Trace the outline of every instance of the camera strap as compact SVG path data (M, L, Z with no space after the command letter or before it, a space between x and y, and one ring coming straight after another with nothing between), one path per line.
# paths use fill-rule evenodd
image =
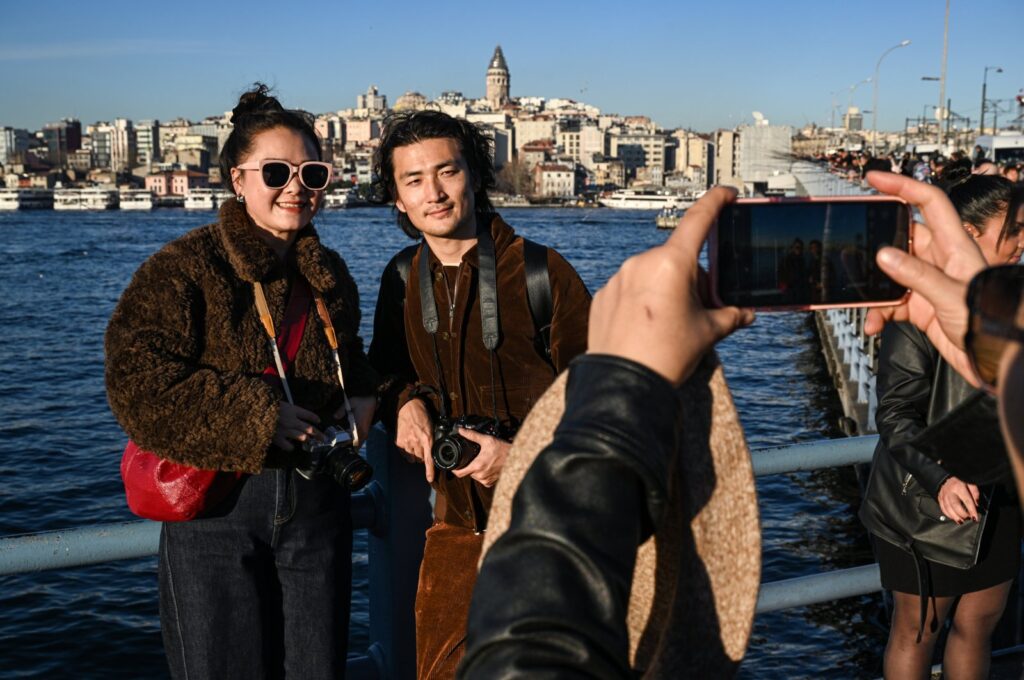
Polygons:
M488 228L481 228L477 235L477 248L479 271L479 298L483 344L489 353L489 359L493 414L497 422L497 394L494 370L494 353L500 341L500 330L498 316L497 278L495 244ZM436 339L439 326L439 318L430 268L430 247L424 239L421 253L419 269L420 303L424 329L431 337L440 391L441 415L448 418L451 408Z
M323 325L323 330L332 354L338 380L341 388L349 426L349 432L356 450L360 445L354 415L347 393L338 348L337 337L326 305L321 294L311 288L305 278L297 277L293 283L282 321L280 336L275 330L272 317L261 282L253 282L255 303L261 322L268 337L280 381L288 403L294 404L286 373L296 358L308 317L310 292ZM278 342L284 343L285 356L283 361L279 348Z

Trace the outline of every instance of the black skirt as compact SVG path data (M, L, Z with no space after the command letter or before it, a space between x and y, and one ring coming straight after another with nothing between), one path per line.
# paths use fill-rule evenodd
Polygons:
M1015 578L1020 567L1021 509L1015 493L996 485L976 565L969 569L959 569L925 560L931 583L931 596L941 597L956 596L985 589ZM879 537L873 536L874 551L880 567L882 584L885 589L903 593L920 595L914 558L908 553Z

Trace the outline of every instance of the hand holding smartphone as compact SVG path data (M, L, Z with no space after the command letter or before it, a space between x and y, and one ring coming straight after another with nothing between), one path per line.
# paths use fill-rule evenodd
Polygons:
M907 289L889 278L877 265L875 256L880 247L891 246L909 251L912 238L911 210L909 204L898 198L887 196L856 197L763 199L742 199L724 206L709 239L709 257L714 301L719 305L749 307L764 311L782 311L895 305L907 295Z

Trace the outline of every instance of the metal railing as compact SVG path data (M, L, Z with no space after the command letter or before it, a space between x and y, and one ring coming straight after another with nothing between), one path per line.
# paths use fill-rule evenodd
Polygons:
M365 656L349 657L347 672L351 678L414 678L414 601L425 530L431 522L429 492L420 466L405 464L390 448L382 431L376 429L367 448L375 479L363 492L352 495L353 528L369 530L370 597L370 647ZM0 576L50 569L64 569L112 561L156 556L161 524L143 520L0 538ZM861 595L881 590L877 564L873 564L761 584L756 611L762 613ZM758 476L812 470L870 462L877 439L876 435L823 441L752 451L753 472Z

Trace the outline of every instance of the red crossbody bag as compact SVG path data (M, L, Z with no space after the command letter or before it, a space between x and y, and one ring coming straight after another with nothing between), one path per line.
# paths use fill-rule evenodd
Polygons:
M203 470L164 459L129 440L123 453L120 469L129 508L135 515L146 519L169 522L196 519L213 508L228 496L245 474L240 472ZM271 382L282 379L296 358L308 317L311 295L308 283L299 276L293 285L279 334L275 337L259 284L254 284L261 316L271 341L276 346L275 363L264 370L263 378ZM280 375L276 364L280 358Z

